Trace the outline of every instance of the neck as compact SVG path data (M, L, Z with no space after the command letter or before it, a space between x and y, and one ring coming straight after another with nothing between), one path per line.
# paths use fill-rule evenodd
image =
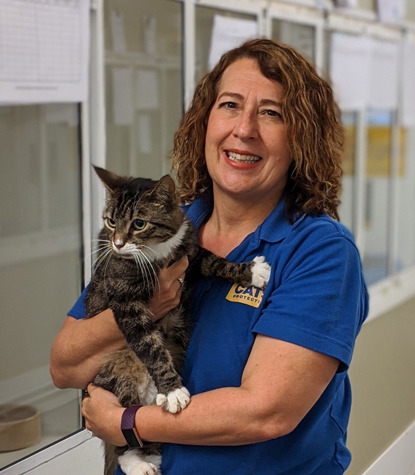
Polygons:
M227 195L223 196L219 193L214 193L214 207L210 217L202 227L200 231L200 242L203 247L220 256L225 257L235 248L265 220L278 203L279 198L274 200L261 201L242 199L244 200L236 199Z

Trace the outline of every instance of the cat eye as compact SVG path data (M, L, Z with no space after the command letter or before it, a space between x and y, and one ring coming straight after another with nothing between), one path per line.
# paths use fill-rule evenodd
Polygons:
M116 226L116 224L114 220L110 218L106 218L106 223L109 228L115 228Z
M139 219L135 219L132 223L132 227L136 230L139 231L143 230L146 226L148 224L143 220Z

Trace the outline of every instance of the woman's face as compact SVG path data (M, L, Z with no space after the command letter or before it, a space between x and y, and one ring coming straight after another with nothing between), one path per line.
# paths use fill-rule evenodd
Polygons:
M273 205L280 200L286 182L288 169L291 162L288 150L286 126L281 117L281 106L283 95L283 87L278 83L263 76L256 61L250 58L243 58L234 62L224 71L219 86L217 98L210 113L206 133L205 152L207 167L212 180L215 193L224 193L240 200L272 200Z

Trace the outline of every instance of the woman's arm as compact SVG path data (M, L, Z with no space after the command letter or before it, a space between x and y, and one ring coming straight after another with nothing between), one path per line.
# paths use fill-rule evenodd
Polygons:
M313 406L334 376L339 363L336 359L290 343L258 334L244 372L240 387L234 388L223 388L196 395L192 399L188 407L178 414L170 414L155 406L145 406L136 413L136 427L142 440L200 445L240 445L258 442L286 435L294 429ZM82 412L86 420L86 427L99 437L115 445L126 445L120 429L120 422L123 409L113 395L99 388L89 386L90 397L84 400Z
M50 360L50 371L53 382L58 388L85 388L98 372L104 357L109 353L123 348L126 344L124 337L119 330L114 318L112 311L108 309L92 318L86 319L76 319L70 316L67 317L52 346Z
M50 361L50 370L53 382L58 388L85 388L93 379L98 372L105 356L110 353L125 347L126 343L115 321L112 311L108 309L90 319L77 319L70 316L67 317L52 346ZM149 306L156 321L179 304L181 293L181 285L177 278L183 276L188 265L188 257L184 257L169 267L161 269L159 276L159 286Z

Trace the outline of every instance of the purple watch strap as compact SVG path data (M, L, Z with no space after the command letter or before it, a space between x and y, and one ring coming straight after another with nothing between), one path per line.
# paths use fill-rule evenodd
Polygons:
M130 447L144 447L144 444L138 435L135 426L135 415L138 410L143 406L141 405L133 405L133 406L126 408L123 413L121 421L121 429L124 436L127 442Z

